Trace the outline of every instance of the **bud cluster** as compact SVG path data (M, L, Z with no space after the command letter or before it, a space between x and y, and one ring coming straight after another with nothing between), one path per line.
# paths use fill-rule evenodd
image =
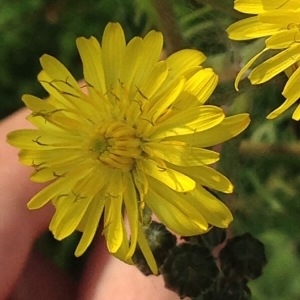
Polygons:
M246 233L226 240L226 230L214 227L210 231L205 234L189 237L182 237L178 239L162 224L152 221L145 230L145 234L149 242L150 246L159 268L159 272L163 277L167 288L174 291L182 298L189 297L195 300L228 300L233 299L245 300L251 298L251 292L247 285L249 281L259 277L262 273L263 268L267 262L264 249L264 245L250 234ZM146 275L150 275L151 272L141 251L137 249L133 257L136 266Z

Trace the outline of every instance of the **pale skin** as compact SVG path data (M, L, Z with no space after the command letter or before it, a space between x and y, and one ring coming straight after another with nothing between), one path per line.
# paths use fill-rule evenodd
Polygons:
M32 211L27 210L26 204L33 195L43 187L43 185L31 182L29 178L32 169L21 165L18 161L17 150L6 143L6 134L12 130L31 127L25 117L28 113L27 109L22 109L0 122L0 250L0 299L21 300L41 299L45 300L62 299L70 299L91 300L95 299L106 300L179 300L178 296L165 288L162 278L153 276L146 277L137 270L134 266L130 266L116 259L108 253L100 231L97 235L95 245L87 262L80 282L74 282L71 277L64 273L32 248L35 241L43 232L48 230L49 223L54 212L54 208L50 204L38 210Z

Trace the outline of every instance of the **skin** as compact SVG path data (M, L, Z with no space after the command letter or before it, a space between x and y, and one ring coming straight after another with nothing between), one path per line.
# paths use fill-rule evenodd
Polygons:
M91 300L95 299L126 300L149 300L153 299L162 300L178 300L179 298L176 294L164 288L163 278L152 276L146 277L137 270L134 266L130 266L116 259L107 252L105 244L101 235L97 235L95 245L87 262L80 282L74 282L70 277L44 258L40 253L33 249L34 242L43 232L47 231L54 209L50 204L38 210L32 211L27 210L26 204L35 193L41 189L44 185L31 182L29 179L32 169L21 165L18 161L17 150L6 143L6 134L12 130L31 127L24 117L29 114L26 109L22 109L0 122L0 250L0 299L18 300L41 299L47 300L60 299L70 299Z

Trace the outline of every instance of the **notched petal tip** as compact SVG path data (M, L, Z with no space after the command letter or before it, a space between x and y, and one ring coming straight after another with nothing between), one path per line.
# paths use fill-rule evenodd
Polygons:
M42 66L45 64L50 62L50 64L53 60L58 61L56 58L48 54L44 54L39 58L41 59L39 59Z
M109 22L106 26L103 33L102 40L102 46L104 42L105 44L115 38L121 40L119 41L124 43L125 39L124 32L122 26L117 22Z
M40 208L44 206L48 201L36 201L36 200L32 198L27 204L27 208L30 210L35 210Z
M163 34L161 32L154 30L152 30L148 32L144 38L144 39L147 38L145 39L150 39L156 42L160 42L158 43L161 44L163 43Z

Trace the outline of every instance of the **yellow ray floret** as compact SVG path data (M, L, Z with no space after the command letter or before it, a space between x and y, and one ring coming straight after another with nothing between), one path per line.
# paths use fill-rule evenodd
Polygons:
M295 73L299 82L300 78L298 72L294 72L299 68L300 54L300 49L299 45L300 39L300 15L299 0L235 0L234 7L241 12L253 15L241 20L229 26L227 30L229 37L234 40L246 40L264 37L268 37L265 41L265 48L248 61L236 77L235 86L238 90L238 83L262 54L270 50L277 50L272 52L273 57L269 58L260 64L254 67L248 75L252 84L260 84L269 80L281 72L285 72L289 78L284 91L289 90L288 86L291 80L291 75ZM282 92L286 99L283 105L269 114L267 118L272 119L280 115L291 106L299 99L299 93L289 93L291 96L286 96L286 92ZM292 117L294 120L300 120L299 109L297 107Z

